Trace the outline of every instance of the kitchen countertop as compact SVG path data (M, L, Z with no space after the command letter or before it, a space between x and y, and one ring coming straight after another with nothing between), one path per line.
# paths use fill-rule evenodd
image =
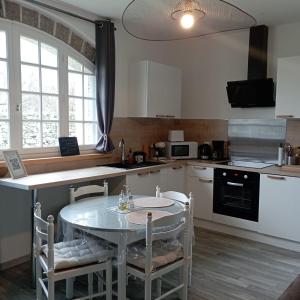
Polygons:
M282 176L300 177L300 172L287 171L282 169L283 168L274 165L269 167L259 169L255 168L239 167L235 166L221 165L222 161L216 162L217 161L190 160L186 161L187 165L199 165L205 167L216 168L231 169L244 171L260 173L261 174L270 174Z
M272 166L260 169L243 167L230 166L219 164L222 162L194 160L169 160L159 165L141 168L132 169L128 170L119 168L103 166L72 170L39 174L29 176L17 179L5 178L0 178L0 185L15 188L26 190L40 189L71 184L108 178L120 176L124 176L130 174L142 174L168 167L173 167L185 165L197 165L205 167L214 168L233 169L237 170L255 172L263 174L270 174L282 176L300 177L300 172L295 172L283 170L280 167Z

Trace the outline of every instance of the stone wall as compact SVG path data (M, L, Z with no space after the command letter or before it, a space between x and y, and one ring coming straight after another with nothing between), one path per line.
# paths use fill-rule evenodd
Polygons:
M43 13L39 12L38 9L32 9L13 1L5 0L0 0L0 18L2 18L22 23L33 27L53 36L67 44L80 53L93 63L95 62L95 48L88 42L84 40L84 38L75 33L73 30L60 22L53 19Z

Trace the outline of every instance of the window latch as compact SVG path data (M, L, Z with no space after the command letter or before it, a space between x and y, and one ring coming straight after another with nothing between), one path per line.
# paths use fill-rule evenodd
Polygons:
M16 107L16 111L19 112L21 111L21 104L17 104Z

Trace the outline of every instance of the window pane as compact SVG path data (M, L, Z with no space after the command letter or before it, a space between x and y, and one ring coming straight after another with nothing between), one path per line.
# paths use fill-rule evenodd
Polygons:
M83 124L81 123L70 122L69 125L69 136L73 137L77 137L78 143L80 145L84 144L83 143Z
M97 140L97 125L92 123L86 123L84 124L85 136L85 144L87 145L96 144Z
M9 123L7 122L0 122L0 149L8 149L9 147Z
M40 127L41 123L39 122L23 122L23 148L32 148L41 147L41 131Z
M7 63L4 61L0 61L0 88L5 89L9 88L8 87L7 69Z
M43 120L59 120L59 104L58 97L52 96L42 96L42 116Z
M40 91L39 84L39 68L37 67L30 66L26 65L22 65L21 68L22 86L22 90L25 91L34 92L38 92Z
M42 71L42 92L45 93L58 94L58 81L57 70L42 68L41 73Z
M93 76L93 72L89 69L85 67L84 68L84 73L88 74L92 74Z
M95 77L90 75L84 75L84 97L96 98L95 97L95 87L96 89L95 82Z
M4 31L0 31L0 56L1 58L5 58L7 57L6 38L6 33Z
M94 100L85 100L84 103L84 120L87 121L96 121L96 101Z
M43 147L50 147L57 146L58 144L58 127L59 127L57 122L43 122Z
M68 57L68 69L72 71L75 71L82 72L82 66L83 68L82 64L81 64L77 61L71 57Z
M84 75L73 73L69 73L69 95L74 96L82 96L83 90L82 83L82 76Z
M22 35L20 39L20 43L21 61L24 62L33 63L38 64L39 62L38 43L38 41L33 39L28 38L23 36Z
M83 103L82 99L74 98L70 98L69 101L69 120L72 121L82 121L83 119Z
M0 119L9 119L9 114L8 97L8 93L6 92L0 92Z
M22 96L22 116L23 120L39 120L41 119L41 115L40 110L41 112L40 95L24 94Z
M46 44L42 43L41 46L41 64L44 65L53 67L57 67L57 49Z

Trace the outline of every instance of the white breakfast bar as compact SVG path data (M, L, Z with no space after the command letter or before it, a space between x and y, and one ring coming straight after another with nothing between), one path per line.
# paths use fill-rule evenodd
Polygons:
M33 254L33 217L35 205L38 201L38 191L42 189L69 185L86 182L99 180L113 177L125 175L127 171L123 169L114 168L110 167L100 166L99 167L95 167L80 169L56 172L47 173L32 175L25 177L17 179L5 178L0 178L0 186L10 187L10 188L23 190L31 192L32 212L31 221L32 219L32 249L31 253L32 259L32 267L35 271L35 260ZM33 285L35 285L35 275L34 270L33 273Z

